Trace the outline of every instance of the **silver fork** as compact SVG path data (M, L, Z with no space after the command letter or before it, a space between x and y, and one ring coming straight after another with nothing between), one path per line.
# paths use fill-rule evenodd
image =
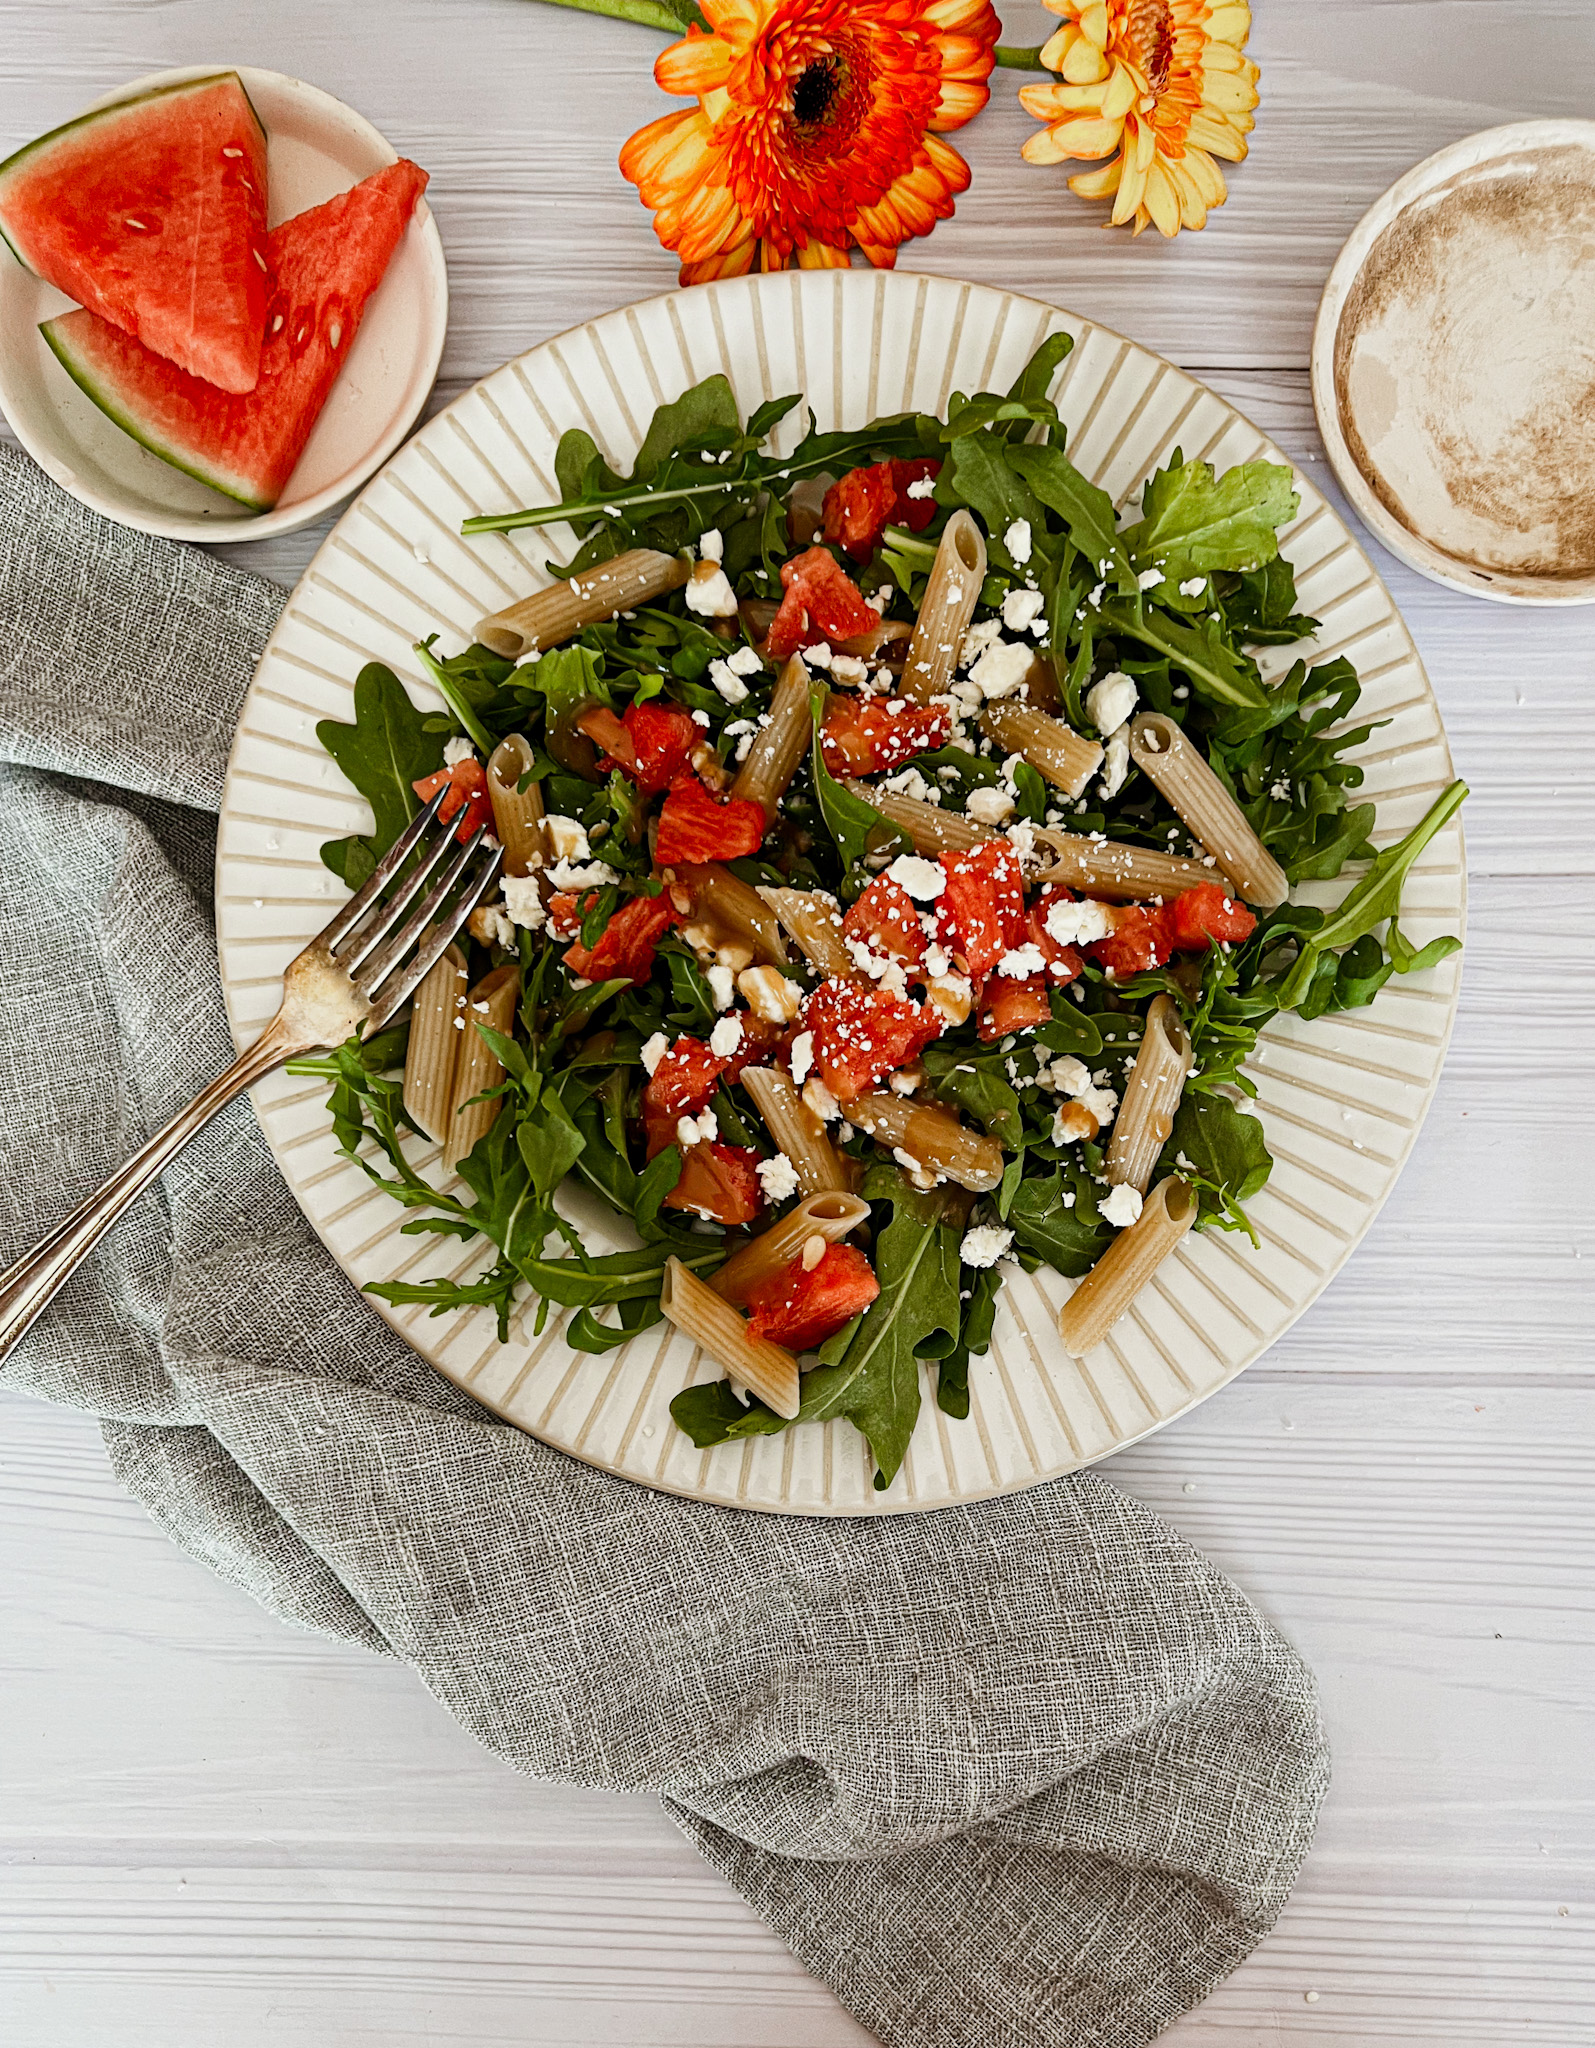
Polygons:
M455 823L440 827L437 814L449 790L445 784L379 863L369 879L286 968L281 1006L254 1043L87 1200L0 1278L0 1360L4 1359L98 1240L198 1131L233 1097L291 1058L341 1044L356 1030L367 1038L387 1025L455 937L498 875L503 853L482 828L464 845L454 841ZM418 862L389 897L383 894L413 854Z

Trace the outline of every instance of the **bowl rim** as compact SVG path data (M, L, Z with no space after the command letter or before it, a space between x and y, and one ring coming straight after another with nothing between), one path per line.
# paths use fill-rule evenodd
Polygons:
M447 333L449 297L445 256L436 223L423 195L412 216L420 231L428 319L416 323L418 335L433 334L416 361L425 386L415 411L404 410L350 469L312 496L234 519L199 519L179 513L163 514L130 506L120 494L84 481L61 462L36 431L32 409L23 401L0 352L0 408L19 443L56 483L93 511L140 532L181 541L231 545L283 536L315 523L369 482L415 429L436 381ZM322 120L359 139L384 165L398 161L398 151L369 119L323 88L265 67L215 61L181 65L142 75L98 96L80 110L84 115L160 87L227 72L235 72L252 98L258 86L295 95Z
M1424 577L1461 593L1499 603L1545 606L1567 606L1595 604L1595 572L1573 578L1553 578L1482 569L1440 548L1404 524L1380 500L1351 453L1342 424L1334 377L1334 355L1341 314L1377 239L1410 206L1452 176L1523 151L1575 144L1595 153L1595 120L1554 117L1516 121L1472 133L1423 159L1379 196L1347 238L1326 280L1315 321L1310 360L1310 381L1315 415L1330 467L1360 520L1389 551Z

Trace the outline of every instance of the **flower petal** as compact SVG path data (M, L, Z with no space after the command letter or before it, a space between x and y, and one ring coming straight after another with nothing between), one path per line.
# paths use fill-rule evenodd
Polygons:
M851 267L851 251L846 248L837 248L811 239L796 251L798 267L804 269L845 269Z
M1181 210L1178 196L1165 164L1155 160L1147 174L1144 203L1153 223L1165 238L1171 239L1178 234L1181 223Z
M1124 131L1122 123L1087 117L1080 117L1059 122L1051 128L1050 135L1059 157L1094 158L1108 155L1118 148Z
M623 175L637 185L645 204L652 208L664 203L702 177L712 157L710 125L697 108L664 116L636 132L623 146L618 160Z
M1107 76L1110 68L1108 60L1099 46L1086 36L1080 35L1072 44L1064 58L1061 68L1063 77L1071 83L1087 83L1098 82Z
M1231 4L1221 4L1211 8L1205 25L1206 33L1214 41L1241 47L1247 41L1251 26L1251 9L1240 0L1231 0Z
M1083 34L1101 49L1106 49L1110 33L1109 10L1105 0L1092 0L1092 3L1082 8L1079 15L1079 23Z
M1073 175L1068 181L1070 189L1083 198L1097 200L1113 197L1118 191L1123 168L1122 157L1115 157L1112 161L1094 170Z
M666 92L682 96L695 96L725 86L730 76L734 56L729 44L715 36L705 36L694 27L689 28L687 39L667 47L654 62L655 82Z

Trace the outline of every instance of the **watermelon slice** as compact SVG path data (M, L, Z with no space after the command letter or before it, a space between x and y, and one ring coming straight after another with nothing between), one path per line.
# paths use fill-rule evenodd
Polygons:
M355 338L367 301L380 282L429 175L403 159L335 198L288 221L270 233L268 245L275 284L268 306L258 385L248 395L227 394L181 370L115 326L84 310L74 311L41 324L44 337L70 375L106 414L153 453L254 510L267 510L278 501Z
M74 300L185 370L231 393L251 391L259 373L268 289L266 136L236 73L225 73L168 86L83 116L32 143L0 165L0 232L24 264Z

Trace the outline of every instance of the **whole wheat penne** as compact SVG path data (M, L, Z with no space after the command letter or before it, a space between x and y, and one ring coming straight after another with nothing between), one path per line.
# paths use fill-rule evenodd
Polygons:
M727 945L751 952L753 961L781 965L788 958L779 918L760 892L717 863L679 864L673 868L672 900L691 920L686 936L691 940L696 927L711 951ZM683 904L683 891L689 900Z
M1115 902L1166 900L1204 883L1231 886L1229 877L1220 869L1137 846L1037 827L1035 842L1053 855L1053 863L1037 879L1057 882L1094 897Z
M1059 1313L1059 1331L1066 1351L1071 1357L1081 1358L1102 1342L1159 1265L1195 1222L1198 1206L1197 1196L1178 1176L1168 1176L1146 1198L1139 1218L1125 1229L1080 1282Z
M1289 881L1206 759L1187 739L1174 720L1159 712L1141 713L1132 723L1129 744L1132 761L1147 775L1201 845L1217 860L1243 901L1270 910L1285 902Z
M1018 692L1019 698L1037 710L1057 714L1064 710L1064 700L1050 661L1039 652L1034 655Z
M502 1104L497 1097L483 1103L474 1099L485 1090L496 1087L504 1078L504 1068L475 1027L478 1022L507 1036L512 1032L520 985L519 965L511 962L489 973L469 993L465 1009L457 1013L460 1046L447 1125L441 1135L443 1165L451 1169L469 1154L494 1121Z
M946 523L931 570L902 677L903 694L922 704L947 692L986 574L987 558L984 537L970 513L961 507Z
M1101 764L1104 755L1102 745L1084 738L1062 721L1028 705L1010 700L988 705L979 718L983 731L1008 752L1019 752L1046 779L1071 799L1078 797Z
M787 1215L733 1255L708 1283L715 1292L737 1309L745 1307L753 1292L767 1280L779 1276L815 1237L826 1243L839 1242L868 1218L868 1204L857 1196L831 1191L807 1196Z
M868 659L876 657L884 647L895 644L901 646L911 641L915 623L910 620L883 620L879 625L834 643L834 652Z
M489 759L486 775L496 834L504 848L503 872L513 876L525 876L543 863L547 851L544 830L544 807L540 784L532 780L522 789L520 784L533 765L533 751L524 736L515 733L500 742Z
M908 835L916 853L935 855L963 850L997 836L993 828L919 800L887 791L857 778L842 778L845 787L872 805L881 815Z
M455 1021L466 1012L467 970L464 956L459 947L451 944L424 978L414 995L403 1081L403 1102L408 1115L434 1141L443 1138L454 1099L454 1084L461 1042Z
M723 1367L728 1377L747 1387L778 1415L791 1420L799 1413L800 1387L798 1364L792 1353L768 1340L753 1336L738 1312L673 1256L667 1262L660 1303L666 1317L690 1340Z
M795 655L786 663L773 694L768 719L754 737L748 754L732 785L731 796L760 802L768 819L774 819L781 797L808 748L812 731L809 674L800 656Z
M965 1128L949 1111L889 1093L859 1095L843 1107L847 1119L892 1150L903 1164L905 1156L926 1177L951 1181L978 1194L997 1188L1005 1168L1005 1156L1000 1142Z
M1143 1037L1115 1122L1106 1163L1106 1178L1113 1184L1128 1183L1143 1195L1168 1137L1192 1061L1191 1043L1177 1005L1167 994L1156 997L1148 1009Z
M835 1150L818 1115L805 1103L786 1071L778 1068L747 1068L739 1077L773 1140L792 1165L804 1195L851 1192L850 1165Z
M623 553L535 593L478 622L475 638L503 658L515 660L563 643L589 625L612 618L686 584L692 565L684 558L645 548Z
M842 914L834 898L825 892L765 886L758 893L773 910L804 956L827 978L850 978L857 972L842 935Z

